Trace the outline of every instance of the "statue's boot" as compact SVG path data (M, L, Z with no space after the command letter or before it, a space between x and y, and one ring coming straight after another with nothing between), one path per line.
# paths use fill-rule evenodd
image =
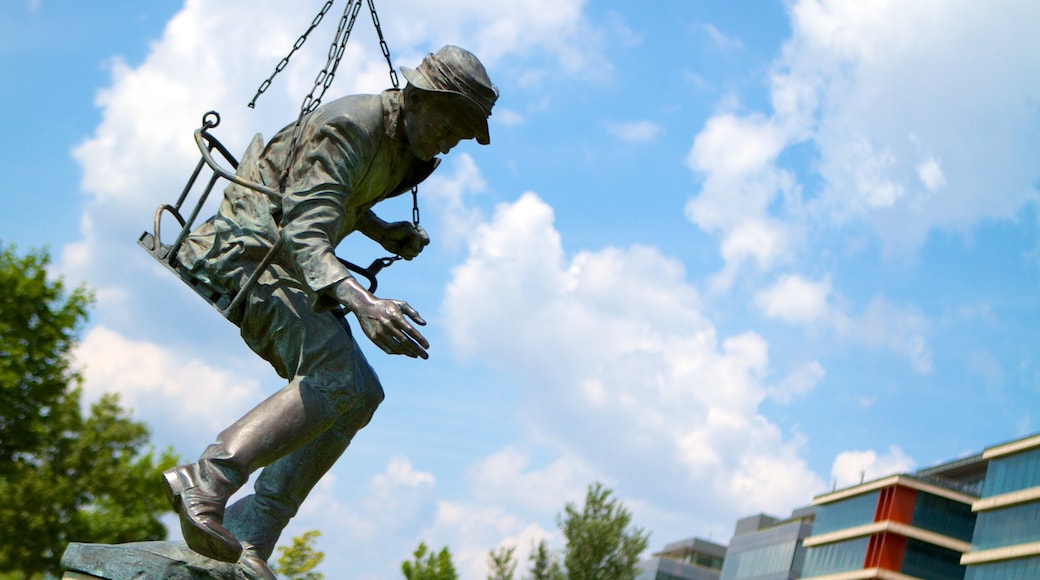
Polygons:
M349 415L341 418L336 427L329 429L302 447L270 464L262 470L255 483L255 494L244 497L229 507L226 516L227 526L236 537L240 538L244 547L239 563L249 574L260 580L275 580L268 564L283 529L296 514L307 495L347 448L355 432Z
M275 461L307 443L326 430L334 423L337 413L327 397L299 380L295 380L261 403L218 436L217 441L206 449L197 463L173 468L163 473L167 497L180 518L182 533L188 546L197 553L226 562L237 562L243 551L242 542L224 526L225 507L229 497L245 483L252 472Z

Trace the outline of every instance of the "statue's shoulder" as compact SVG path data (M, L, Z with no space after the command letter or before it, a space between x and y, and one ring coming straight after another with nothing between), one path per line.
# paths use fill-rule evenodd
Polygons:
M378 95L361 94L342 97L328 102L319 107L315 112L319 114L323 122L339 125L346 124L354 124L366 129L381 129L383 121L383 111L382 98Z

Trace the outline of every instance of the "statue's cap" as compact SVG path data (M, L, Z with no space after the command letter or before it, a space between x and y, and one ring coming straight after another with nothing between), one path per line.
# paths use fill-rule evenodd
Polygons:
M499 95L498 89L491 81L483 64L470 51L450 45L442 48L436 53L428 54L415 70L402 66L401 70L408 82L416 88L429 92L459 95L465 99L450 99L457 102L451 104L465 117L474 117L479 113L480 120L476 123L478 132L477 141L484 145L489 143L487 120Z

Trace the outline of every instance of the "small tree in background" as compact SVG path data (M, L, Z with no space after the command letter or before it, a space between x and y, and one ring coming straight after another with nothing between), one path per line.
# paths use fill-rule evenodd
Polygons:
M278 548L279 556L273 570L277 574L286 580L324 580L324 574L312 570L324 561L325 556L323 552L315 549L314 545L321 532L317 530L310 530L297 537L292 538L290 546L282 546Z
M452 561L450 551L446 546L436 553L430 550L424 542L420 542L413 555L413 560L403 562L401 567L404 577L408 580L458 580L458 575Z
M567 542L564 558L564 566L569 580L630 580L635 578L640 554L647 548L649 536L640 529L631 526L631 514L620 501L612 497L612 492L598 482L589 486L584 505L580 510L570 503L566 505L564 514L557 520Z
M166 539L166 530L158 517L170 510L161 488L161 471L179 463L171 449L156 457L148 447L149 432L145 424L131 420L114 394L105 395L91 407L86 417L81 410L81 376L72 369L70 353L75 344L77 330L86 318L90 295L83 287L67 293L61 280L48 280L49 255L44 250L17 256L13 247L0 246L0 499L0 576L11 578L36 578L61 575L60 558L69 542L108 543Z
M560 562L559 556L552 550L548 546L543 538L529 556L529 566L528 570L531 580L561 580L565 578Z
M516 570L518 563L515 557L516 546L503 546L496 550L490 550L488 556L488 563L490 571L488 576L488 580L514 580Z

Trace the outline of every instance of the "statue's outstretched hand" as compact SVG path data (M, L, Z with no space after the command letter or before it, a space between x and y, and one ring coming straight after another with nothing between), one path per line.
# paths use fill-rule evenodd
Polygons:
M381 233L382 237L380 241L384 249L407 260L415 258L430 242L428 234L421 226L415 225L410 222L403 221L386 224Z
M428 359L429 342L412 324L425 325L425 321L414 308L402 300L380 299L360 287L356 280L348 279L337 285L335 293L337 298L346 308L354 313L363 332L377 347L390 354L399 354L415 358Z

